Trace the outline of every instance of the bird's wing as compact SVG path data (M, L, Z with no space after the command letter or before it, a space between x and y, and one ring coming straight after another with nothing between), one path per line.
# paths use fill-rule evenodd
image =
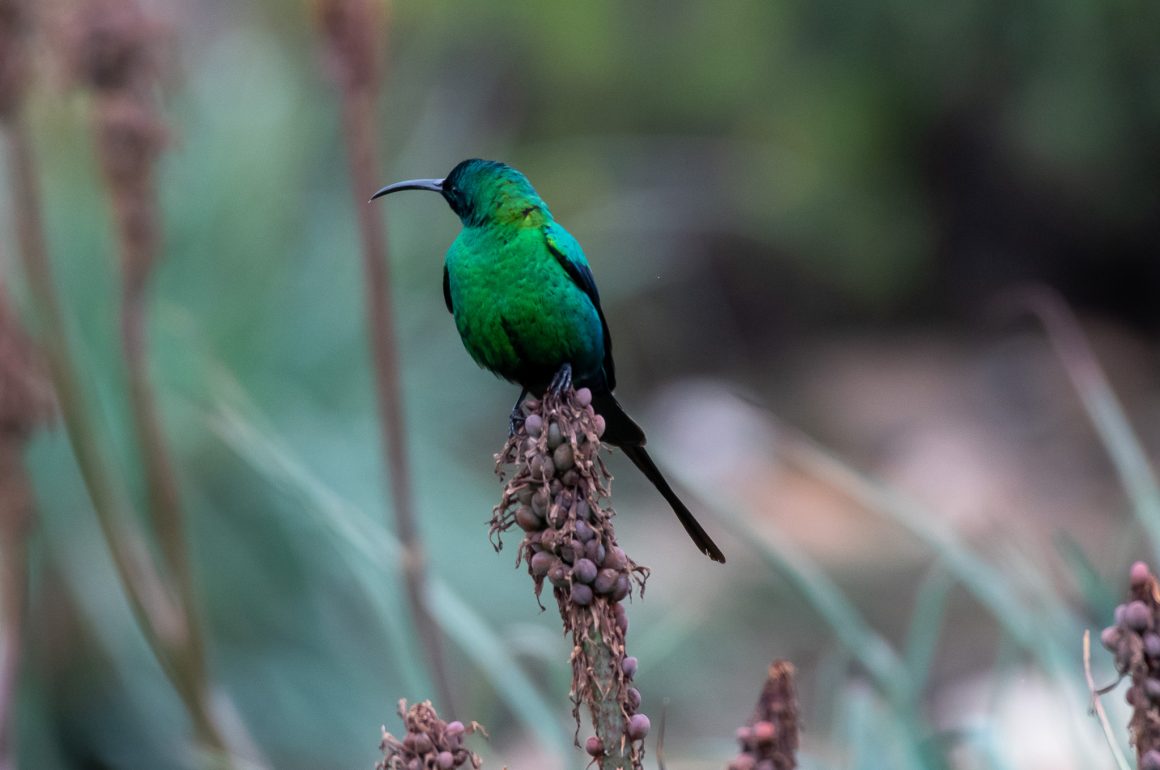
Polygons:
M589 298L598 314L603 330L604 358L603 365L606 383L610 391L615 388L615 375L610 332L601 305L598 291L592 274L579 244L572 235L553 221L544 227L544 232L548 249L574 282Z
M442 286L443 290L443 294L448 312L454 313L450 285L449 272L445 263L444 268Z

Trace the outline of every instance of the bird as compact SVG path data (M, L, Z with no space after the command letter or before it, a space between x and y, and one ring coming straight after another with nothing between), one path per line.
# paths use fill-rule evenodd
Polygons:
M715 561L725 563L725 556L673 489L645 449L646 434L613 397L616 380L611 337L591 268L578 241L553 218L551 211L523 173L503 162L474 158L461 161L443 178L412 179L387 185L372 194L371 201L402 190L425 190L439 193L461 221L462 229L446 253L442 281L443 297L467 352L480 366L522 388L508 424L513 434L519 422L521 401L530 393L562 392L571 387L587 387L591 390L593 409L605 419L604 443L620 448L666 500L699 550Z

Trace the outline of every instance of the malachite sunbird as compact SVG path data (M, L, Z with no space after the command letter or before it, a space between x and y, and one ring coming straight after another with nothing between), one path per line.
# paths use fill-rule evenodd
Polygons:
M556 220L523 173L501 162L471 159L459 163L444 179L417 179L391 184L377 191L371 200L401 190L427 190L440 193L464 226L446 254L443 275L443 297L469 355L481 366L523 388L512 415L515 422L523 396L573 384L591 389L594 408L605 419L604 441L622 449L665 498L698 548L715 561L725 562L723 554L667 482L645 449L645 434L614 398L615 376L611 339L591 270L579 243Z

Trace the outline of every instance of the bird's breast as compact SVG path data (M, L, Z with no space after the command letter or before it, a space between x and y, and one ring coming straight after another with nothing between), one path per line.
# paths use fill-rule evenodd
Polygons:
M571 364L578 379L598 376L603 362L603 328L598 314L588 297L571 279L539 239L541 246L520 236L507 239L494 239L489 243L456 243L448 255L447 268L456 325L466 349L478 364L509 380L534 388L546 383L563 362Z

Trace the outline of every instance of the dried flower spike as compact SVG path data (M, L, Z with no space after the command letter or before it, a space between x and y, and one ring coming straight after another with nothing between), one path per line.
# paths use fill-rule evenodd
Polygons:
M385 756L376 765L376 770L450 770L470 764L473 769L482 766L480 757L463 746L464 736L478 731L486 737L488 733L476 722L466 725L458 721L446 722L440 718L428 700L408 708L405 700L399 700L398 712L404 723L405 732L401 741L383 728L380 748Z
M599 455L603 421L593 411L590 392L585 388L524 400L524 420L497 457L497 472L513 468L491 522L491 536L499 551L501 534L516 526L524 532L515 563L526 563L539 599L546 582L551 586L566 630L572 637L572 696L577 727L577 746L581 704L588 705L598 734L589 739L586 748L602 767L641 766L649 723L646 715L638 713L641 694L629 685L637 670L637 660L626 655L627 616L622 602L631 596L634 583L642 593L649 570L630 559L618 545L612 522L614 512L607 505L609 475Z
M797 705L793 679L794 667L786 661L776 661L770 666L768 677L753 714L746 726L739 728L736 734L742 751L729 763L729 770L790 770L796 767L796 753L798 745Z
M1101 644L1113 654L1117 672L1130 678L1131 684L1126 693L1126 701L1134 708L1130 726L1132 741L1136 748L1140 767L1145 768L1155 762L1156 770L1160 770L1160 715L1160 608L1160 583L1145 563L1136 561L1129 570L1130 599L1115 609L1115 623L1101 632Z

